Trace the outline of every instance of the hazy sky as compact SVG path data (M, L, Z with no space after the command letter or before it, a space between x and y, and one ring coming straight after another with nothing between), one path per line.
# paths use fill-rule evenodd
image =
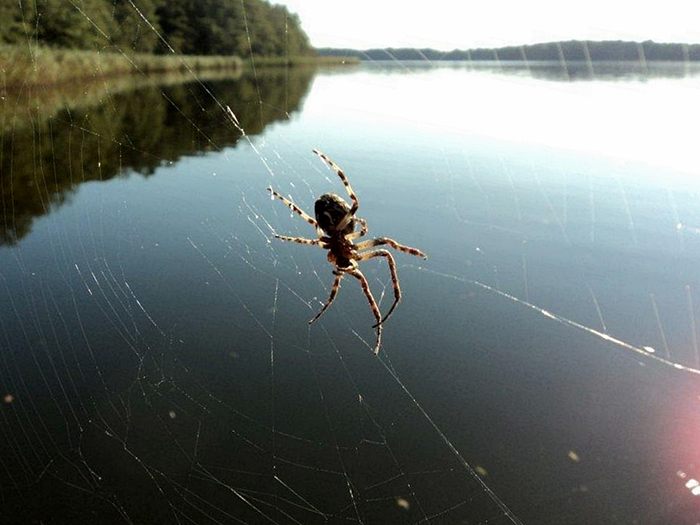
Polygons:
M640 0L481 0L477 1L461 0L274 0L300 15L303 27L316 47L342 47L359 48L384 47L427 47L442 49L484 47L574 39L594 39L653 40L663 42L700 42L700 0L666 0L659 2Z

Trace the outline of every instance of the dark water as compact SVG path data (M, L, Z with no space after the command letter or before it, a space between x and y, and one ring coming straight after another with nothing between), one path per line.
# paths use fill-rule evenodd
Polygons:
M688 65L637 68L552 66L426 67L408 63L314 72L300 69L258 72L257 77L157 84L78 86L75 92L2 93L0 123L0 514L6 523L621 523L696 524L700 516L700 387L697 318L700 301L700 216L696 137L698 78ZM403 300L385 328L382 354L373 357L372 313L357 284L346 279L334 306L310 329L307 323L328 293L334 276L322 250L273 240L272 232L313 237L314 231L264 191L270 184L309 211L320 193L344 191L339 180L310 153L318 146L346 169L373 235L389 236L428 252L428 261L397 253ZM391 302L391 283L386 265L373 259L362 266L385 311ZM223 112L226 104L234 111L245 136Z

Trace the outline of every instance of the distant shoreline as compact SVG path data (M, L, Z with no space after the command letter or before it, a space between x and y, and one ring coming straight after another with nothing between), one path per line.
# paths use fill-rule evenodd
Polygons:
M443 51L427 48L378 48L362 50L339 48L320 48L316 50L320 56L333 57L353 57L362 61L397 60L425 61L528 62L540 61L545 62L599 62L603 61L612 62L700 62L700 44L669 43L622 41L589 41L573 40L560 42L551 42L519 46Z

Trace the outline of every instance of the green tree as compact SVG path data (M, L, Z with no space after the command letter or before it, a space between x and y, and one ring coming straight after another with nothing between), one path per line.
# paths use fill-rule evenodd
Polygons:
M0 42L19 43L31 38L45 45L65 48L100 49L116 46L125 51L169 53L171 46L176 52L185 54L228 55L292 56L303 55L313 52L297 16L290 14L286 7L271 4L263 0L23 0L0 0ZM160 40L158 33L162 35L167 44Z
M190 15L196 5L190 0L172 0L167 2L159 2L156 8L156 14L166 40L173 49L179 53L192 53L190 46L195 37L195 32L190 21ZM159 44L159 52L167 52L168 48L163 44Z
M105 0L78 0L72 3L61 0L33 0L31 4L33 9L29 23L30 27L35 28L37 40L41 43L56 47L92 49L100 49L111 43L102 34L110 31L113 21L109 7Z
M124 50L129 49L136 52L153 52L159 43L157 32L160 28L156 10L157 4L155 0L134 0L133 4L128 0L114 0L114 8L113 12L114 22L114 28L112 35L113 42Z
M17 44L26 41L27 35L27 29L22 11L20 10L17 2L13 0L0 0L0 43Z
M262 0L173 0L168 2L160 2L156 10L165 38L176 51L187 54L233 54L245 57L250 55L251 51L255 55L281 56L288 55L292 56L310 54L312 50L307 37L301 29L298 17L289 13L285 6L273 6ZM165 46L161 46L161 51L166 50Z

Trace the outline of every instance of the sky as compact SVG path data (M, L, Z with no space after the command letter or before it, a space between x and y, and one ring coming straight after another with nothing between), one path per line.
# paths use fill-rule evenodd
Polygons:
M341 47L359 49L378 47L426 47L445 50L514 45L561 40L582 39L599 40L614 39L643 41L700 43L700 0L665 0L661 2L647 2L643 0L481 0L477 1L461 0L272 0L300 15L303 27L315 47Z

